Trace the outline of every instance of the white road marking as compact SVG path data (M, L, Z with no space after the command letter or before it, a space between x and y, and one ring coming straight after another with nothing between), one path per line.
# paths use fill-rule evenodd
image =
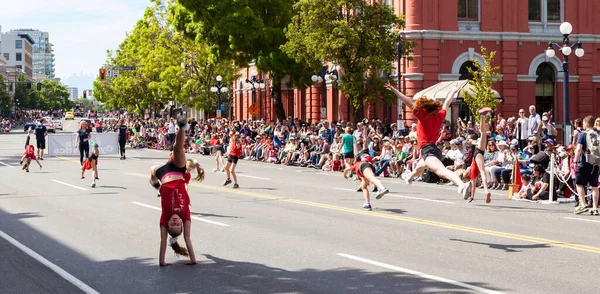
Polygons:
M242 177L257 179L262 180L269 180L269 181L273 179L268 178L253 176L246 175L242 174L237 174L237 176Z
M52 181L60 184L68 186L74 188L84 191L86 191L89 189L79 187L74 185L70 184L60 181L53 179L52 180Z
M596 223L600 223L600 220L592 220L579 218L567 217L563 217L566 219L576 220L581 221L592 222Z
M37 253L16 240L0 230L0 237L1 237L22 251L39 262L46 266L60 276L80 289L84 292L90 294L100 294L98 292L83 282L48 260Z
M445 278L427 274L416 271L395 266L371 260L347 254L342 253L338 253L337 255L343 257L364 263L370 264L391 270L408 274L416 276L427 279L445 283L480 292L482 293L495 294L502 294L502 292L497 291L484 288Z
M133 157L128 157L131 159L135 160L140 161L141 159Z
M160 164L161 165L166 163L164 162L152 162L155 164Z
M0 165L1 164L8 167L14 168L14 166L8 164L0 161Z
M197 220L208 223L216 225L225 227L229 227L230 225L202 218L194 216L191 216L191 218ZM158 207L156 207L142 203L136 202L131 202L131 203L144 207L160 211L162 211L162 209Z
M450 204L455 204L454 202L446 201L431 199L415 197L399 195L395 194L388 193L385 197L393 197L409 199L426 201L439 203ZM355 192L356 190L344 188L333 188L336 190L347 191L351 192Z

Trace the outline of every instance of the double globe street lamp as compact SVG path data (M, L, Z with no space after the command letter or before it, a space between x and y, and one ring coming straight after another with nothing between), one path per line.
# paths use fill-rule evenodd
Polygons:
M338 66L333 64L332 70L328 72L328 68L325 64L320 72L315 75L312 75L311 80L315 83L322 83L322 88L321 92L322 96L321 119L327 119L327 85L326 81L332 82L333 81L337 81L338 75Z
M217 108L216 115L217 117L221 117L221 112L225 110L225 106L221 104L221 93L227 93L228 91L228 87L227 89L226 84L222 83L222 78L219 74L216 78L217 83L213 85L210 89L210 91L217 94Z
M250 79L246 79L245 86L247 89L252 91L252 103L251 107L256 109L256 89L265 89L266 85L264 79L258 79L257 77L258 73L257 70L252 70L250 75L251 75ZM253 114L253 119L255 118L255 114Z
M577 57L583 57L585 52L580 41L572 44L570 42L569 37L572 32L572 26L569 22L565 22L560 25L560 31L563 36L563 40L562 45L550 42L545 52L546 56L553 59L556 55L555 49L561 52L563 56L563 73L564 77L563 94L563 144L567 145L569 137L571 133L571 127L569 117L569 57L573 50Z

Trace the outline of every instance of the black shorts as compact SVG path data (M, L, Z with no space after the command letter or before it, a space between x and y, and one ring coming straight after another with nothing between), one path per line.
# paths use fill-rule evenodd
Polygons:
M589 184L592 187L598 187L599 179L599 175L600 167L589 165L591 164L584 164L584 166L579 169L580 170L576 172L576 176L575 180L577 185L586 186Z
M344 153L343 156L344 154L344 159L350 158L354 158L354 152L352 151L350 152Z
M484 151L480 150L479 148L475 148L474 154L473 155L473 159L475 159L478 154L482 154L480 155L484 156Z
M228 162L233 164L237 164L238 162L239 157L238 156L234 156L230 155L228 157L228 161L227 159Z
M428 158L426 157L434 156L435 157L441 161L443 158L442 151L435 145L430 145L432 144L424 146L421 150L421 157L424 161L425 160Z
M367 169L371 169L373 173L375 173L375 169L373 165L367 162L365 162L360 165L360 170L363 175L364 175L364 171Z
M223 145L217 144L215 147L215 151L222 151L220 152L225 153L225 151L223 147Z
M46 147L45 140L37 140L37 148L40 149L45 149Z

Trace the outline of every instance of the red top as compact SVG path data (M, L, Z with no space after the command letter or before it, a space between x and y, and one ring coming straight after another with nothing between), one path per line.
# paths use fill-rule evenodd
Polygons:
M28 145L24 153L24 155L34 155L35 153L35 147L32 145Z
M183 177L184 177L185 184L189 184L191 179L191 174L190 172L186 172Z
M242 155L242 149L240 144L236 144L235 141L232 141L231 143L230 150L230 154L231 156L235 156L237 157Z
M189 207L190 199L186 189L184 180L177 180L162 184L159 191L161 195L161 205L162 211L160 221L160 225L168 229L168 222L172 215L175 214L179 215L184 222L191 219L191 215Z
M350 171L355 173L360 179L364 178L364 176L362 172L361 173L361 168L360 168L363 163L366 163L362 161L358 161L360 162L356 162L353 166L350 167Z
M440 109L436 114L430 115L424 111L420 111L414 114L418 120L417 132L418 148L420 149L429 144L433 144L435 145L439 137L442 124L446 117L446 110Z

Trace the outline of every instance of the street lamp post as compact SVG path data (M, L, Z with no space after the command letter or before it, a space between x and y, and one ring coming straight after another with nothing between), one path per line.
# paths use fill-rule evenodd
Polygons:
M552 58L556 56L555 49L561 52L563 56L563 73L564 77L563 94L563 144L568 144L571 128L569 117L569 56L575 48L575 54L578 58L584 56L584 50L580 41L572 44L570 43L569 36L572 31L572 26L569 22L565 22L560 25L560 31L563 36L563 42L562 46L558 44L550 42L545 52L547 57Z
M252 105L255 105L256 101L256 89L264 89L266 86L264 82L264 79L258 79L257 77L258 73L256 70L252 70L251 73L251 78L246 80L245 86L250 90L252 91ZM253 119L255 119L255 115L253 113Z
M403 33L399 33L398 35L396 48L397 58L397 90L401 92L401 61L403 48L402 41L403 37L404 39L404 35ZM398 114L397 125L398 130L400 130L404 129L404 123L402 111L402 101L399 97L397 100L397 110Z
M221 108L221 93L227 93L228 89L225 84L221 82L223 78L219 75L216 77L217 83L213 85L210 89L210 91L217 94L217 108L216 115L217 117L221 117L221 113L224 109Z
M312 76L311 78L314 83L322 83L322 91L321 112L320 119L327 119L327 81L332 81L337 80L337 66L334 65L333 70L329 71L327 66L323 66L322 70L317 74Z

